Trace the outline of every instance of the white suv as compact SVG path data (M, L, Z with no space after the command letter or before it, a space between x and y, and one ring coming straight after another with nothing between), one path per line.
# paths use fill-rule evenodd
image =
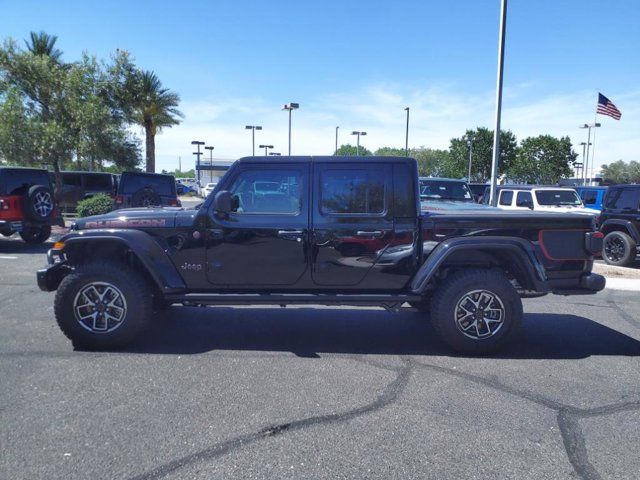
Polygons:
M498 187L498 198L497 207L501 209L510 210L515 210L530 209L536 211L565 212L595 215L599 212L585 208L579 196L575 190L571 188L555 187L533 187L522 185L515 185L513 186L502 186ZM485 195L485 199L488 199L488 195Z

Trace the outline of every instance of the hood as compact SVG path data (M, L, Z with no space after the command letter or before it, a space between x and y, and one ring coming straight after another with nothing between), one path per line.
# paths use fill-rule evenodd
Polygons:
M479 210L486 211L495 211L500 209L484 204L480 204L473 202L469 202L446 200L422 200L420 203L422 212L454 211L475 211Z
M96 229L124 229L171 228L175 226L176 222L176 216L186 211L180 207L164 207L162 208L138 208L124 209L113 211L107 214L92 216L78 219L72 225L71 230ZM193 212L189 212L190 217Z

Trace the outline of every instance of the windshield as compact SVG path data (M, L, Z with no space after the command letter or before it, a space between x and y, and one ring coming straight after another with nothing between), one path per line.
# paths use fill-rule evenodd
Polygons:
M582 203L576 192L572 190L539 190L535 192L536 198L539 205L552 206L572 206L581 207Z
M473 197L468 187L465 182L431 180L427 179L420 179L420 199L426 199L449 200L471 202L473 201Z

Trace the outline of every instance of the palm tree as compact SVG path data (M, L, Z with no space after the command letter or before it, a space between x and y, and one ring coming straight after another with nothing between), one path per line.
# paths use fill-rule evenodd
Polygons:
M146 140L146 172L155 172L155 135L163 128L179 124L183 114L177 109L180 99L179 95L163 88L161 82L153 71L140 71L136 80L133 95L133 121L144 128Z
M57 40L57 36L48 34L43 31L38 32L30 32L30 41L25 41L26 47L32 54L50 57L54 62L59 62L63 52L55 47Z

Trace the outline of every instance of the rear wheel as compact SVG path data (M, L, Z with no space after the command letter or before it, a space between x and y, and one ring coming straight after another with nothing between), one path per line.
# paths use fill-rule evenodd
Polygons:
M626 233L618 231L614 231L607 234L604 238L602 256L606 263L615 266L628 266L632 264L636 258L637 246L636 242Z
M23 230L19 233L20 237L28 244L41 244L49 238L51 234L51 225L44 225L39 227L28 227Z
M434 327L442 339L455 350L465 353L484 354L493 352L504 346L516 333L521 323L522 315L522 303L517 291L502 272L490 270L469 270L457 272L448 277L436 291L431 302L431 317Z
M72 342L75 348L98 349L116 349L128 345L147 325L153 310L153 295L146 280L128 266L119 263L96 262L76 267L74 272L65 277L57 290L54 309L57 322L62 331Z

